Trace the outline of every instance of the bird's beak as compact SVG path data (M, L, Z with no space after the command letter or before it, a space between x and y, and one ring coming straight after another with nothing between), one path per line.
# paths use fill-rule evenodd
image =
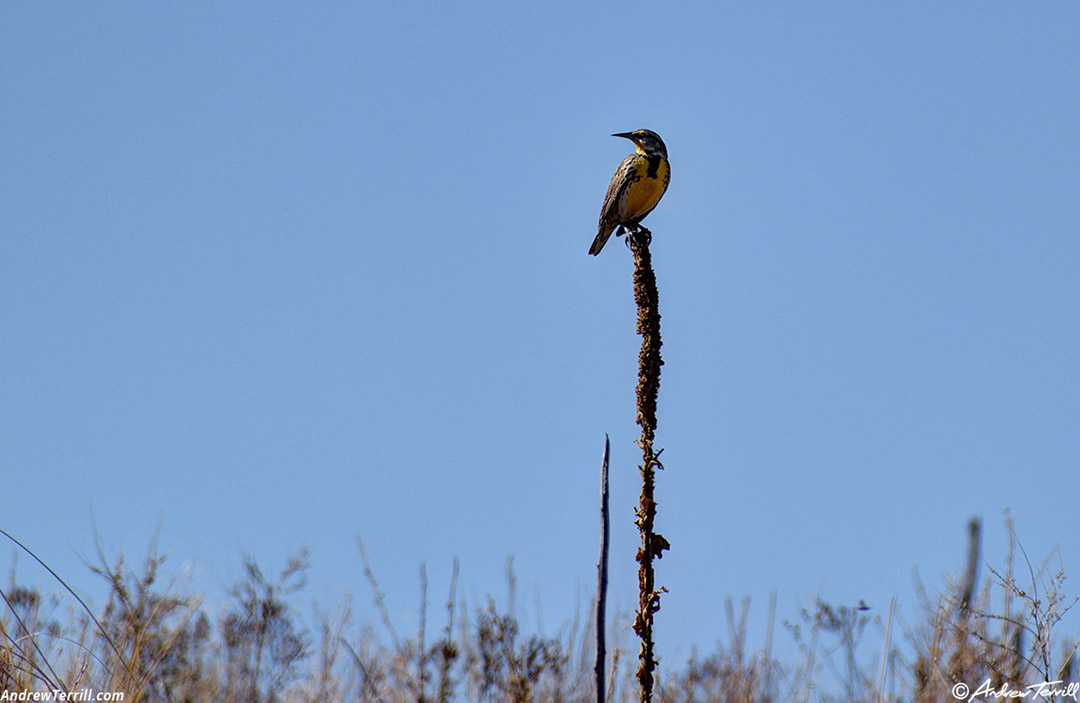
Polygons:
M633 140L634 139L633 135L634 134L629 132L627 133L617 133L610 135L612 136L625 138Z

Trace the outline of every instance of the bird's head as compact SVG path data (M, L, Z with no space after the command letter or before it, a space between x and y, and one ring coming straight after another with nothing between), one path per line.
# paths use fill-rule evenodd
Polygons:
M637 152L649 156L660 156L666 159L667 155L666 147L663 141L658 134L650 130L644 129L640 129L632 132L614 134L611 136L621 137L629 139L635 144Z

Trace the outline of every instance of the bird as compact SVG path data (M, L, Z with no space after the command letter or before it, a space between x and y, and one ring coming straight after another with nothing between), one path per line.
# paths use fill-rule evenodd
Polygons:
M589 255L598 255L613 232L620 237L625 231L633 235L651 236L651 232L640 225L641 220L653 210L667 189L670 178L670 170L666 147L660 136L651 130L641 129L632 132L618 133L611 135L631 140L636 148L635 153L628 155L617 168L607 191L600 216L597 234L589 250Z

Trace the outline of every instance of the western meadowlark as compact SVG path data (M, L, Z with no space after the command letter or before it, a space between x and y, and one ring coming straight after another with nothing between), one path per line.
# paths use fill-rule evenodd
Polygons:
M635 144L636 152L627 156L618 167L609 186L602 209L597 234L589 251L591 255L598 255L614 230L619 237L626 231L633 235L651 236L651 232L640 225L640 221L654 209L666 190L671 176L666 147L659 135L649 130L642 129L631 132L611 135L629 139Z

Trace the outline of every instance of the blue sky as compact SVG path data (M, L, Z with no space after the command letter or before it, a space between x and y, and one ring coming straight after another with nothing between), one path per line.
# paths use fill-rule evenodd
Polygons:
M669 193L649 219L663 315L664 359L657 445L665 448L657 527L674 545L657 569L669 590L656 621L661 654L678 655L727 635L723 598L752 597L751 618L760 624L774 591L780 620L817 598L884 609L895 594L908 621L919 621L913 570L934 590L963 565L966 520L981 515L988 531L984 557L1000 567L1006 550L1002 514L1010 508L1027 552L1037 562L1057 547L1066 570L1080 568L1075 522L1080 492L1080 241L1080 3L938 3L549 3L544 5L336 3L282 7L222 3L74 5L8 3L0 11L3 146L0 167L0 463L5 479L2 523L80 590L98 592L79 555L92 555L95 526L108 553L139 557L160 523L159 549L214 602L240 574L244 552L272 570L303 545L312 552L310 597L327 606L352 590L359 618L375 622L353 537L361 535L396 618L415 618L419 565L426 561L434 602L441 602L454 556L460 557L463 596L504 595L504 560L513 554L522 603L552 632L589 600L595 577L597 474L604 433L612 435L613 600L626 611L636 602L634 506L637 494L634 399L637 350L629 252L620 243L587 257L606 183L629 146L609 133L649 127L665 137L674 169ZM24 559L21 579L49 585Z

